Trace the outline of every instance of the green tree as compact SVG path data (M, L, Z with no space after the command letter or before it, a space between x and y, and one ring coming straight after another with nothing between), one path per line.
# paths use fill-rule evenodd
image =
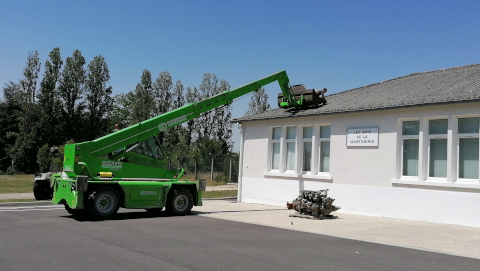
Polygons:
M76 50L71 57L67 57L60 82L59 89L59 95L61 100L62 110L61 109L62 117L62 124L64 125L63 134L63 141L70 139L74 139L78 142L85 138L85 130L89 128L81 124L82 115L84 110L83 95L84 91L85 73L84 66L86 62L80 51Z
M186 141L188 146L191 146L194 141L195 141L197 137L196 133L199 129L197 128L199 124L198 124L196 119L194 119L186 122L185 128L186 137ZM187 86L185 98L187 104L196 102L200 99L198 90L195 86L193 89Z
M60 143L62 130L61 129L60 120L61 114L60 116L61 105L59 100L58 85L61 74L61 68L63 64L61 57L59 48L55 47L49 54L49 60L47 59L45 63L45 69L42 81L40 85L40 89L38 97L38 101L40 114L40 137L41 141L50 145L55 145Z
M36 90L37 80L41 65L38 53L36 50L34 53L30 53L27 58L27 66L25 67L23 72L24 78L20 80L20 84L24 98L24 103L29 104L35 104Z
M52 154L50 153L50 149L48 145L49 144L45 144L38 150L37 159L37 163L39 164L39 168L40 172L46 172L50 171L51 166L52 162Z
M155 104L155 116L160 115L169 111L172 109L172 91L173 83L172 78L168 71L164 71L160 73L153 86L154 90Z
M215 74L205 73L203 77L202 82L199 87L199 100L203 100L213 96L217 93L218 84L218 80ZM213 110L202 115L198 120L199 125L197 131L198 135L198 139L201 140L206 139L211 137L213 133L213 125L215 125L213 119Z
M172 106L173 104L173 109L176 109L181 107L185 105L184 87L181 81L179 80L177 80L174 88L173 95L173 101Z
M247 113L246 111L245 116L257 114L262 113L266 111L271 109L270 105L268 102L268 94L267 96L266 91L262 86L262 88L253 93L253 95L252 95L249 103Z
M162 71L159 75L155 82L154 86L155 100L155 112L154 117L168 112L173 109L172 102L173 95L172 90L173 83L172 78L168 71ZM175 132L171 130L159 133L158 138L161 144L162 144L169 148L177 141L175 136L173 135ZM172 129L176 131L178 130Z
M85 83L85 90L87 114L87 121L88 129L86 132L86 140L93 140L111 132L112 127L108 127L109 123L108 119L111 111L113 102L112 93L112 87L107 85L110 79L109 70L107 64L102 56L97 56L89 63Z
M180 134L183 138L185 135L185 129L182 125L178 125L173 127L167 131L161 132L159 138L161 143L168 149L172 149L181 142ZM172 98L173 102L171 106L171 110L182 107L185 103L184 93L184 87L179 79L177 81L172 94ZM188 147L187 149L184 151L188 151Z
M231 151L233 144L231 140L232 132L232 125L231 120L232 112L232 108L231 104L229 104L215 109L213 117L213 123L214 133L215 139L219 141L223 153L227 153ZM230 89L231 87L226 80L221 80L216 94L219 94Z
M21 109L20 113L17 117L18 125L18 132L9 132L8 136L15 137L15 143L9 151L10 156L14 162L16 170L29 173L34 172L37 167L36 158L39 145L38 133L39 129L39 111L37 106L35 103L37 79L41 64L37 52L29 54L27 61L27 66L24 68L23 77L20 81L20 96L23 97L21 104Z
M16 137L9 135L14 134L18 134L19 130L17 116L19 116L21 112L21 103L22 99L20 84L10 81L3 87L3 94L4 100L0 104L0 168L3 172L11 165L12 160L9 154L15 143Z
M135 123L141 122L145 120L149 119L154 116L155 107L154 92L151 74L149 70L145 69L142 74L141 78L141 82L137 84L134 92L135 94L135 101L132 109L133 119Z
M231 105L224 105L226 106L219 107L203 115L199 119L199 126L197 126L197 144L205 144L201 142L208 139L216 140L221 147L222 151L226 153L230 151L232 146L231 137L232 133L231 114L232 109ZM205 73L201 85L199 86L200 92L199 96L201 99L205 99L221 93L231 88L227 81L218 79L215 74Z
M171 157L171 160L175 162L174 166L179 167L183 167L189 157L188 155L189 153L189 147L187 144L186 137L186 133L183 131L185 128L181 126L177 126L179 131L180 132L176 135L177 141L176 139L176 144L171 146L169 150L170 152L169 156Z
M136 123L133 114L133 110L136 100L135 91L131 91L127 93L117 94L113 99L113 104L112 113L110 119L110 123L109 127L114 127L117 123L121 129L128 127Z

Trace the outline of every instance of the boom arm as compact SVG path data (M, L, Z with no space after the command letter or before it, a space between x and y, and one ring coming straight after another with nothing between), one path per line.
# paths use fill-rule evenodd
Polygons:
M195 118L206 112L221 106L232 103L235 99L257 90L266 85L277 80L285 98L280 107L301 106L304 99L296 100L291 89L286 71L281 71L264 78L250 83L235 89L229 90L196 103L191 103L179 108L142 122L124 129L92 141L77 144L77 149L80 148L91 150L91 154L96 157L102 156L120 148L128 145L143 141L151 136L175 126Z

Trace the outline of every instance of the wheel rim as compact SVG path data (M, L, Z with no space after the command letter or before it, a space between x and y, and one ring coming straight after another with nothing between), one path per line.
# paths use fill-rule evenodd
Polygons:
M175 198L174 205L176 210L180 212L181 212L185 211L188 207L188 198L184 195L179 195Z
M107 194L104 194L97 198L96 204L97 210L102 213L107 213L111 211L114 207L114 200L112 196Z

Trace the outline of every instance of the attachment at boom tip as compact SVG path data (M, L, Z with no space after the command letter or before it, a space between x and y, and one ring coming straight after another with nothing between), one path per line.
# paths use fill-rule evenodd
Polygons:
M327 92L327 88L320 89L314 90L316 89L311 89L307 90L303 84L295 85L290 88L290 92L294 94L292 96L290 102L286 96L285 98L283 93L278 93L278 105L280 108L299 107L303 107L318 106L326 104L327 102L323 94Z

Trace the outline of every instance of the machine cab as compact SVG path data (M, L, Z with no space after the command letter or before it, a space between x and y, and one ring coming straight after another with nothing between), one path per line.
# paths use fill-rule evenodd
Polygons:
M154 135L145 140L146 141L136 143L117 150L112 153L111 160L119 160L130 163L135 164L146 165L156 167L165 168L167 163L166 157L157 137Z

